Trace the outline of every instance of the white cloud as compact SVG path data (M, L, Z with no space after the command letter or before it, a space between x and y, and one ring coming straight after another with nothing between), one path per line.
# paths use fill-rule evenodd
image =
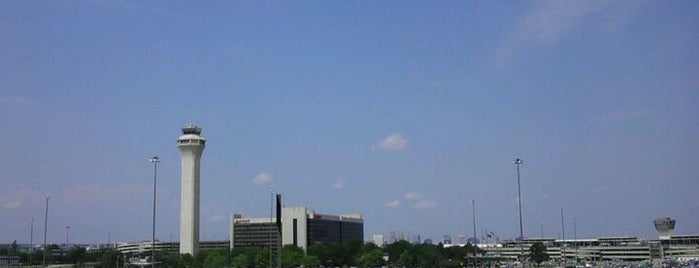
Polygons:
M394 133L383 139L378 145L372 146L372 150L373 149L392 150L395 151L406 149L408 142L402 135L398 133Z
M404 198L410 200L419 200L423 198L423 195L421 193L417 192L409 192L404 194Z
M343 189L344 187L343 181L340 179L338 179L333 183L332 188L335 189Z
M546 45L553 44L559 41L563 35L578 27L588 15L603 7L600 3L592 1L575 1L571 2L557 1L540 1L535 4L534 9L517 23L514 37L516 41L536 45Z
M15 201L10 201L2 204L2 208L7 209L16 209L21 207L22 206L22 202L18 200L13 200Z
M496 52L496 64L503 66L510 64L517 54L529 53L530 50L542 47L549 47L555 45L568 34L582 27L587 22L598 28L607 25L608 32L624 27L631 21L640 14L640 7L644 5L638 5L631 2L625 2L625 4L617 4L607 1L538 1L533 3L533 8L516 22L511 33L505 39L503 43ZM592 16L606 10L611 15L602 18L588 19ZM625 18L619 20L620 15ZM632 5L636 8L627 8ZM603 31L605 29L597 29Z
M272 179L272 177L270 173L266 172L263 172L256 175L253 180L254 184L261 185L269 183Z
M12 187L12 191L8 191L8 195L0 197L0 209L13 210L18 209L24 207L28 205L34 204L43 200L43 195L37 191L33 189L28 189L18 188ZM0 184L0 188L5 187L8 187Z
M400 206L400 201L398 200L394 200L385 204L387 205L385 206L393 208Z
M435 201L431 200L422 200L414 204L415 208L422 209L428 209L433 208L437 206L437 204Z

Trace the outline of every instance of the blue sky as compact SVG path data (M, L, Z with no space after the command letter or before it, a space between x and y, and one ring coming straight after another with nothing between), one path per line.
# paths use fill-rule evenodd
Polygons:
M66 225L71 226L71 242L135 241L150 239L152 188L151 155L160 155L157 238L179 240L179 155L175 143L183 123L199 123L208 141L202 161L201 188L202 240L227 239L228 215L233 212L253 217L269 216L269 188L282 194L286 205L305 205L325 214L360 213L365 217L365 237L395 230L439 241L443 235L471 234L471 199L476 201L477 232L492 231L504 239L518 236L516 172L511 160L520 156L525 161L521 168L525 236L538 236L543 223L545 237L560 236L560 210L564 208L567 237L576 218L578 237L625 235L655 238L652 220L663 215L677 219L677 234L699 234L698 154L699 115L699 4L694 1L545 1L541 2L429 1L280 1L168 2L144 1L16 1L2 3L0 15L0 243L29 242L31 217L35 217L35 242L43 235L44 194L50 195L48 242L63 243Z

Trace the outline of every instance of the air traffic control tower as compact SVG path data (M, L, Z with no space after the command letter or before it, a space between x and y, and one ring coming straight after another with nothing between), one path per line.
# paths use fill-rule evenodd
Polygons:
M200 192L200 161L205 145L205 138L201 136L202 129L196 125L192 124L187 124L182 129L182 133L177 142L177 146L181 154L181 210L180 233L180 254L188 254L195 255L199 250Z
M675 220L668 217L664 217L666 218L658 218L654 220L654 225L659 235L659 239L663 240L666 239L671 239L672 233L672 232L675 228L675 224L676 222Z

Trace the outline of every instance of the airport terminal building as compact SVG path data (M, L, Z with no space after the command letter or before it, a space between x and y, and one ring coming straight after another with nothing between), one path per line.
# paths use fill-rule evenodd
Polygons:
M354 239L362 241L364 236L363 229L363 217L358 214L334 215L320 214L306 207L285 207L280 210L281 218L246 218L239 214L231 214L230 233L230 248L249 247L269 247L275 250L281 245L295 245L306 250L313 244L339 244Z
M657 218L653 222L658 233L658 239L648 240L641 240L636 237L622 236L585 239L526 238L521 241L511 241L479 243L478 247L483 249L487 252L478 258L484 260L493 260L514 261L520 258L521 254L529 254L528 249L535 243L541 243L546 246L547 254L554 259L584 260L591 261L627 261L636 262L640 261L669 259L678 260L699 260L699 235L672 235L675 225L675 220L668 218ZM461 246L465 244L445 244L446 247L453 246Z

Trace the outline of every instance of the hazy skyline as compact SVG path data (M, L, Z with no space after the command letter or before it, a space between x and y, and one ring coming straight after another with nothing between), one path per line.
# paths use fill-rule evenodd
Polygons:
M360 213L365 219L365 238L398 230L438 241L445 235L471 234L471 200L475 200L478 232L489 230L505 240L519 236L516 173L512 159L525 159L521 169L525 237L539 237L542 221L546 237L560 236L560 208L565 209L567 238L576 217L578 238L617 235L656 237L652 219L668 216L677 220L676 234L699 234L699 166L699 119L699 4L695 1L541 1L496 3L476 1L284 2L231 1L202 3L153 1L7 1L0 8L0 218L0 243L29 243L31 217L35 217L34 242L43 236L44 195L50 195L48 242L63 243L69 225L71 243L105 242L150 240L153 165L147 160L155 154L163 159L159 166L156 238L179 240L180 157L175 144L184 123L199 123L208 142L201 161L201 240L228 239L229 213L239 213L249 217L269 217L270 189L282 194L285 206L306 206L324 214Z

